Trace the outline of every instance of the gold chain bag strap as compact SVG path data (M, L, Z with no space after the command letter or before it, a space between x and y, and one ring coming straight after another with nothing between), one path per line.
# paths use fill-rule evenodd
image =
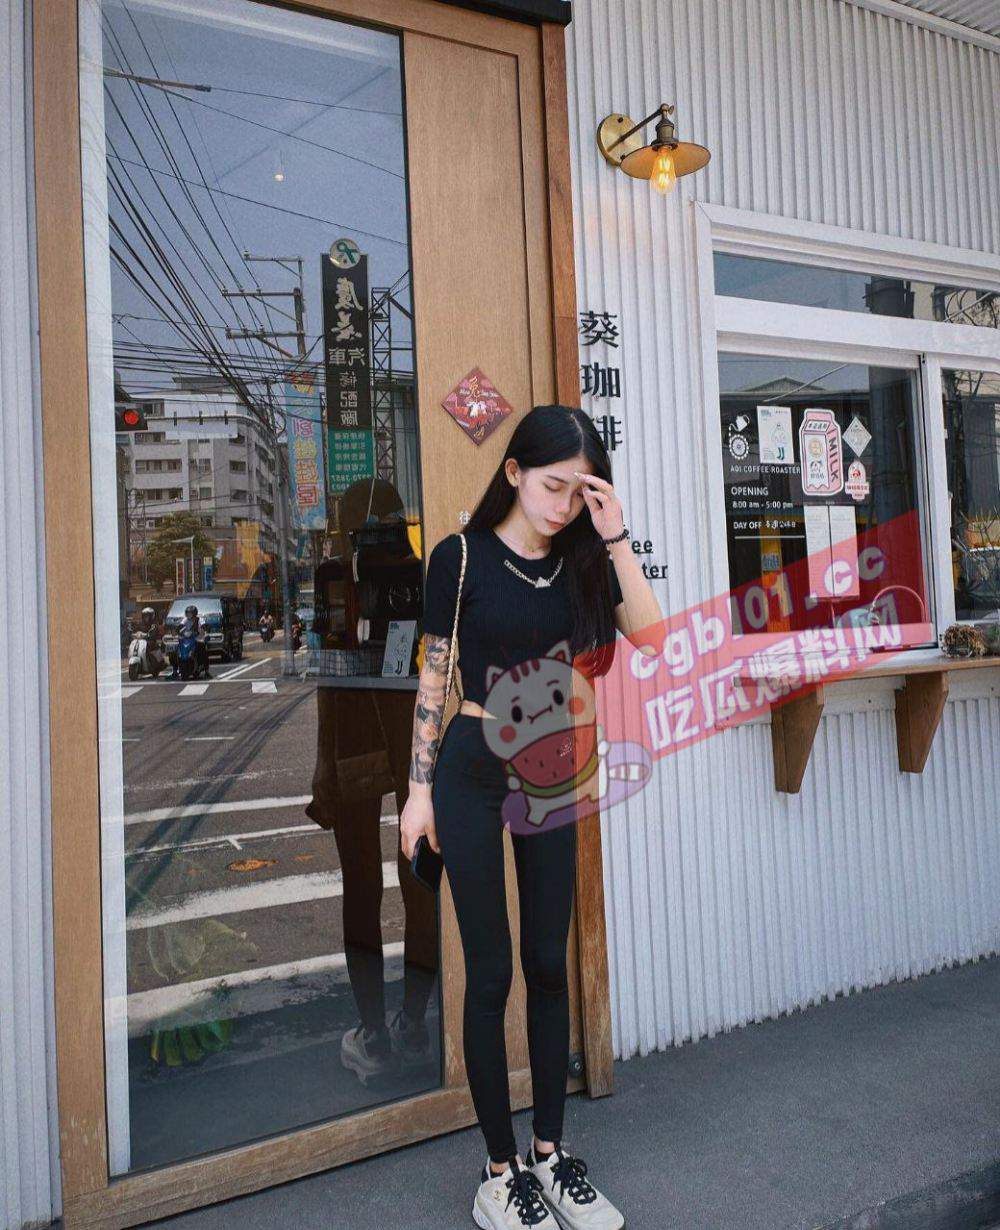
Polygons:
M449 651L447 681L444 705L444 711L447 710L454 672L457 650L457 639L460 605L467 559L467 541L463 532L458 535L461 541L462 559L457 594L451 641Z

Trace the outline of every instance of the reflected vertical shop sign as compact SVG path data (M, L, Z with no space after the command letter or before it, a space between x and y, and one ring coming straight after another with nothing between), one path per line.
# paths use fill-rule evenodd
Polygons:
M286 431L289 453L289 468L292 505L297 526L305 530L325 530L327 525L322 413L322 404L316 376L313 372L299 372L285 382Z
M334 495L342 492L357 480L371 476L374 471L369 313L368 261L351 240L337 240L322 260L324 355L327 407L329 492Z

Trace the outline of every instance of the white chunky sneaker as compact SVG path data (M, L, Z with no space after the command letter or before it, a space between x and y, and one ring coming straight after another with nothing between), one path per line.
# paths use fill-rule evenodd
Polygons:
M532 1141L525 1163L541 1184L544 1198L555 1215L559 1225L567 1230L622 1230L625 1224L624 1217L586 1177L587 1164L567 1151L564 1142L557 1142L554 1151L547 1156L536 1158Z
M524 1164L519 1154L511 1163L508 1169L499 1174L492 1174L488 1158L481 1175L481 1182L475 1197L472 1213L475 1223L483 1230L521 1230L525 1227L532 1227L538 1230L560 1230L543 1198L541 1182Z
M341 1039L341 1062L344 1067L354 1072L364 1086L398 1066L398 1058L392 1049L388 1035L379 1040L375 1032L360 1024L354 1028L346 1030Z

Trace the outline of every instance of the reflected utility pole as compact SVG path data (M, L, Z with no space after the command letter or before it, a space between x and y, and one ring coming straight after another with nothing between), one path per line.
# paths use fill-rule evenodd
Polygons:
M229 339L256 339L290 360L300 363L306 358L307 350L305 340L303 258L286 256L257 256L245 251L242 258L247 262L274 263L297 278L298 284L291 290L222 291L224 297L254 300L282 315L295 328L287 330L225 330ZM265 379L267 394L267 412L268 438L274 453L276 465L276 498L279 574L282 597L284 642L282 675L297 674L292 643L292 597L288 563L288 501L290 497L290 478L284 450L278 437L271 379ZM292 314L268 301L280 298L292 298ZM297 353L291 352L276 339L291 339L296 341Z

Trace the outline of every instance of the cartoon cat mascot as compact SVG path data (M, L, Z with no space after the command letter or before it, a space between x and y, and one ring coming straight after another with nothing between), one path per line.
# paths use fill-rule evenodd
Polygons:
M547 824L550 829L597 812L603 799L610 806L642 788L651 775L652 757L642 745L631 742L609 744L596 720L596 700L590 681L573 666L569 643L564 639L556 643L543 658L528 660L506 670L491 664L486 673L486 709L498 719L483 723L487 745L504 763L509 791L502 808L503 822L513 832L532 832Z

